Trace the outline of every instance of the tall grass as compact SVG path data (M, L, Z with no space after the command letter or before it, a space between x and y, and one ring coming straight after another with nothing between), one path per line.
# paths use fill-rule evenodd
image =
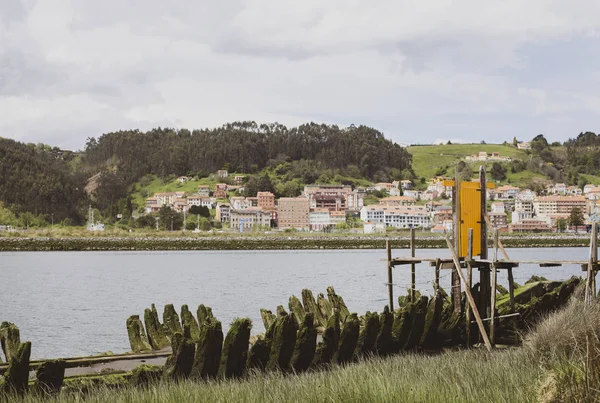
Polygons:
M127 388L119 390L99 389L86 395L85 402L185 402L189 401L226 402L321 402L325 401L392 402L510 402L533 401L536 392L535 386L540 374L539 366L527 359L523 349L512 349L507 351L498 351L491 355L478 351L454 351L432 356L411 354L387 358L378 358L326 371L308 373L300 375L262 374L253 374L242 380L236 381L204 382L186 381L179 383L161 383L145 389ZM50 401L69 402L83 401L81 396L64 394ZM35 397L26 397L26 402L38 401Z

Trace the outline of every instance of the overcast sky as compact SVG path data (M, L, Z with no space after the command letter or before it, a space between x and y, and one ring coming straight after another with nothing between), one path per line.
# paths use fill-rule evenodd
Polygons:
M343 125L362 124L377 128L399 143L431 143L437 140L501 142L515 137L525 141L542 132L552 141L574 137L581 131L600 131L600 0L424 0L310 0L296 1L274 0L169 0L0 0L0 136L31 142L41 142L73 149L82 148L87 137L97 137L105 132L137 128L145 130L158 126L195 128L214 127L231 121L248 120L295 125L311 121Z

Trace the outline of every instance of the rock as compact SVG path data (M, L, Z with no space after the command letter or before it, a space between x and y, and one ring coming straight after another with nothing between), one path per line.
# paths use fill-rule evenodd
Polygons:
M157 311L154 304L152 304L152 309L145 309L144 314L144 323L146 330L148 341L153 350L160 350L170 345L169 341L164 332L163 327L159 320Z
M192 372L192 376L204 379L217 377L223 345L223 335L221 322L212 317L208 317L201 327L199 339L196 345L196 349Z
M214 319L213 313L211 308L206 306L202 304L200 304L197 310L197 318L199 327L201 328L202 326L209 318Z
M289 367L291 358L293 353L296 341L296 333L298 329L298 326L293 314L289 315L283 315L279 317L276 322L272 341L270 344L270 351L269 360L267 364L267 370L274 371L276 370L287 371Z
M324 318L319 309L316 301L311 290L303 289L302 292L302 301L304 308L307 313L310 312L313 314L315 322L315 327L321 326L325 327L327 324L327 320Z
M376 341L376 352L380 355L385 356L393 352L394 345L393 347L392 330L393 322L394 318L387 305L386 304L383 311L379 317L379 330Z
M424 329L419 344L424 348L442 348L442 341L439 336L438 330L441 320L444 299L441 293L437 293L429 302L425 319Z
M183 326L188 326L190 330L190 336L193 341L197 341L200 336L200 331L198 323L195 318L193 314L189 310L188 305L184 304L181 309L181 320Z
M340 332L339 314L337 313L332 314L328 321L328 324L323 333L322 337L322 341L318 344L313 361L313 365L318 366L326 365L331 363L338 349L339 344Z
M47 361L39 366L36 372L36 380L33 388L36 393L47 395L52 395L60 393L64 378L66 364L64 360L57 359L59 360Z
M265 330L268 331L270 327L275 321L277 317L270 310L262 309L261 307L260 311L262 320L265 327Z
M319 293L317 299L317 304L318 308L321 313L322 317L328 322L330 317L333 315L333 307L329 300L325 299L324 295L321 293Z
M19 328L15 324L8 322L2 322L0 325L0 344L4 353L7 362L10 362L11 358L15 355L20 345L20 335Z
M164 306L163 318L163 322L167 337L171 337L174 334L178 332L183 332L182 326L180 322L179 316L174 308L173 304L168 304Z
M407 340L403 348L407 350L417 347L419 343L424 330L425 318L427 313L428 297L422 295L419 300L415 303L415 310L409 335Z
M228 332L224 342L219 371L219 376L227 379L241 377L245 372L248 352L250 333L252 326L251 320L246 318L234 320Z
M132 315L127 319L126 323L130 345L133 353L138 353L146 351L151 351L152 349L147 339L141 320L139 319L139 315Z
M194 363L195 353L195 344L181 332L177 332L172 335L171 343L172 347L172 353L168 358L165 364L163 374L165 378L177 381L188 378L190 375Z
M345 321L340 337L339 346L334 361L341 365L352 361L355 355L355 351L357 346L360 330L360 325L358 317L356 313L349 314Z
M297 325L300 326L303 321L306 312L301 302L297 297L292 295L289 299L289 301L288 306L291 313L293 313L295 318L297 322Z
M291 361L291 366L294 371L299 373L307 370L313 361L316 349L317 332L315 326L313 312L307 312L297 334L296 342Z
M252 346L249 351L248 356L247 368L250 370L252 369L262 371L266 368L269 360L270 352L270 348L269 344L263 337L259 337Z
M344 302L342 297L336 294L333 287L329 286L327 290L328 299L334 309L337 309L340 315L340 319L343 324L350 313L348 309Z
M136 367L132 370L132 374L129 380L129 385L140 387L145 387L152 384L158 383L160 379L163 372L163 368L157 365L141 364Z
M4 379L0 381L0 395L10 395L14 394L22 396L27 392L28 388L29 370L29 366L31 350L31 342L20 343L11 358L8 367L4 375Z
M356 349L356 357L366 357L374 355L376 351L376 346L377 336L379 332L379 318L376 312L370 313L372 312L367 311L364 317L364 328L360 331Z

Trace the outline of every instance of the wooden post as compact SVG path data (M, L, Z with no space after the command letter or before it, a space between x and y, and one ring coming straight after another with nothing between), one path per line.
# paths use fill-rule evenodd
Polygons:
M481 247L480 258L484 260L488 259L487 227L484 223L487 212L487 186L485 166L480 166L479 174L481 198L480 224L481 234ZM479 312L487 317L488 317L488 310L490 278L490 271L488 267L479 267L480 277L480 291Z
M587 269L587 273L585 293L585 303L591 304L594 299L595 301L595 293L596 293L594 281L595 275L594 266L597 262L597 224L595 221L592 225L590 240L590 247L589 260Z
M393 312L393 285L392 266L391 262L392 258L391 251L391 247L389 239L387 241L386 239L387 259L388 281L389 306L390 312Z
M473 258L472 254L473 250L473 229L469 227L468 232L468 244L467 267L467 283L466 287L470 290L472 286L472 267L471 263ZM466 327L467 347L471 347L471 309L468 303L465 308L466 310Z
M416 298L416 282L415 263L411 263L411 302L415 302ZM410 241L411 257L415 257L415 230L414 228L410 228Z
M447 245L450 250L457 272L461 280L465 285L465 289L467 300L470 305L477 324L485 345L489 352L493 351L492 350L492 346L489 339L487 335L482 321L472 296L471 291L466 285L466 281L460 267L460 263L452 244L449 239L447 234L445 234Z
M592 251L592 259L594 263L592 273L592 300L596 300L597 296L596 291L597 293L596 286L596 278L597 272L595 268L598 263L598 250L597 243L598 223L593 221L591 230L592 232L592 236L591 241L593 242Z
M434 281L435 287L435 291L436 295L439 289L440 271L440 264L441 266L440 260L438 257L435 262L435 283Z
M500 239L498 239L498 245L500 249L504 255L506 260L510 260L507 252L505 248ZM488 214L487 216L487 212L485 216L485 221L487 225L490 230L493 230L493 227L490 220Z
M509 300L511 309L511 313L513 313L515 309L514 292L514 281L512 269L510 266L508 269L507 267L509 286Z
M458 167L457 165L455 172L455 183L453 203L454 207L453 227L454 243L454 251L460 251L460 238L461 234L460 230L461 226L460 203L460 184ZM461 311L462 294L461 296L461 281L456 271L461 267L457 267L452 271L451 280L451 294L454 308L454 312L459 314Z
M498 252L498 231L496 228L494 231L494 257L493 262L491 266L491 276L492 274L491 283L491 290L490 313L490 341L494 346L495 342L495 313L496 295L497 275L496 264Z

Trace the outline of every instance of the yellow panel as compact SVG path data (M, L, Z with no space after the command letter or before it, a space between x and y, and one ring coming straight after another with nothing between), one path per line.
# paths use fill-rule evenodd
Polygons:
M460 210L459 239L460 243L459 254L460 257L466 257L468 253L468 229L473 228L473 256L479 255L481 251L481 195L479 189L480 184L477 182L461 182L460 199Z
M443 180L442 182L443 186L455 186L455 181L453 180Z

